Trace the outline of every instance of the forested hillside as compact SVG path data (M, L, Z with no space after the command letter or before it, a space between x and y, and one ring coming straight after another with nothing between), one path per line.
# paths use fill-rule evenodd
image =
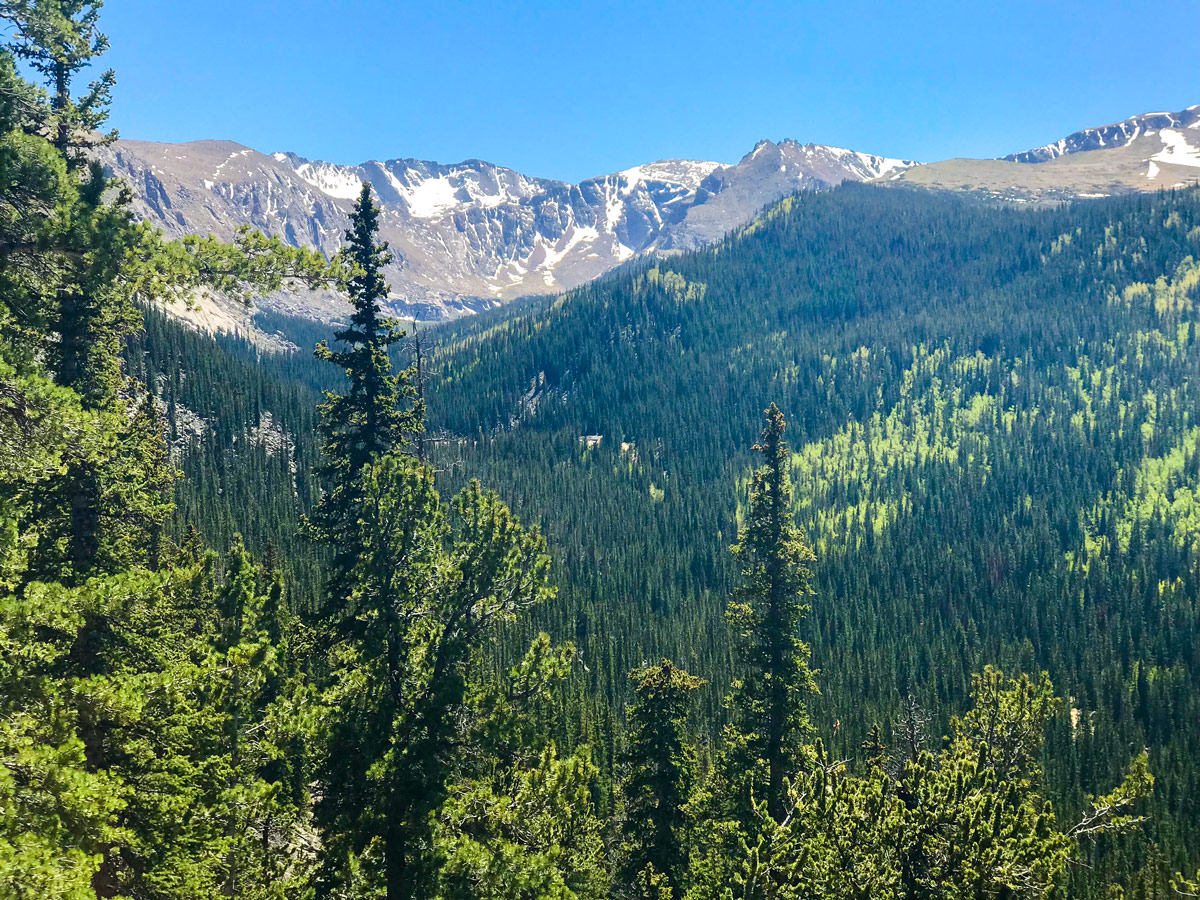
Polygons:
M764 404L775 399L790 417L797 514L818 553L810 639L822 693L813 699L814 720L832 746L849 754L878 723L890 735L913 700L928 712L933 735L965 701L971 674L986 664L1049 674L1065 700L1049 731L1054 792L1073 809L1119 774L1134 748L1149 747L1158 787L1146 836L1177 867L1196 854L1198 768L1189 750L1197 721L1197 490L1195 286L1200 278L1200 205L1190 192L1034 211L989 207L935 195L847 187L821 197L797 197L718 248L635 269L558 300L427 334L428 449L450 480L477 474L548 532L562 592L527 625L579 642L591 691L619 709L628 695L623 672L666 654L714 682L697 696L697 726L709 732L726 718L721 699L734 669L723 613L737 570L725 554L744 512L748 441ZM294 356L256 360L224 340L257 379L272 371L301 393L321 383L317 369ZM585 703L588 735L610 741L608 716ZM269 320L304 344L316 337L298 323ZM1118 870L1136 869L1148 846L1132 844Z
M775 400L790 418L797 515L817 553L810 639L821 688L813 718L839 753L851 754L877 722L890 735L911 698L931 712L935 735L965 700L971 674L990 663L1015 671L1047 670L1064 700L1049 732L1053 792L1072 810L1116 776L1134 748L1149 747L1158 785L1146 835L1176 865L1200 853L1200 770L1193 754L1200 724L1200 563L1197 294L1200 277L1200 197L1194 191L1037 210L975 206L950 197L848 186L826 195L795 197L719 247L636 270L528 313L471 323L445 340L428 406L449 431L470 438L458 457L545 526L563 561L556 627L573 629L599 685L619 683L618 672L665 652L721 684L731 675L729 638L720 618L737 570L723 553L745 511L746 439L765 404ZM1149 852L1142 845L1118 868L1128 871ZM705 721L721 717L714 689ZM583 435L604 435L593 448Z
M855 186L788 199L712 249L630 266L576 292L413 335L383 313L389 257L370 186L360 192L341 252L331 261L246 231L233 242L165 239L130 215L127 194L92 163L113 77L81 89L77 77L106 49L94 2L0 3L11 37L0 64L0 660L0 898L518 898L667 900L1195 896L1200 848L1200 426L1197 403L1200 194L1194 190L1037 209L991 206L933 193ZM304 349L271 354L240 338L192 332L161 310L201 287L252 297L291 281L341 290L354 313L331 334L313 323L261 315L258 325Z

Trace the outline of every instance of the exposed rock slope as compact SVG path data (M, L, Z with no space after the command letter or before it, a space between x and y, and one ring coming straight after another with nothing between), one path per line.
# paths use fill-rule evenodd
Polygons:
M446 165L407 158L346 167L279 152L270 156L231 142L212 141L172 144L122 141L106 151L105 163L134 186L138 212L170 234L213 233L226 238L245 223L292 242L332 253L340 246L351 206L363 180L371 182L382 205L381 232L396 256L388 275L397 311L430 319L460 314L526 295L552 292L577 286L642 253L697 247L748 221L762 206L797 190L826 188L847 180L866 180L910 166L909 162L816 145L762 142L737 165L687 160L663 160L574 184L538 178L478 160ZM332 297L274 297L271 302L319 317L338 310Z

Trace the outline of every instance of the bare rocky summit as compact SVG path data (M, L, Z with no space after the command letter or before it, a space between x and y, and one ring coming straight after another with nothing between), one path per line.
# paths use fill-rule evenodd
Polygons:
M265 154L235 143L215 140L178 144L121 141L103 151L106 166L133 186L137 212L169 234L212 233L228 239L243 224L332 255L341 246L350 210L364 180L371 183L382 206L381 233L396 256L388 272L394 313L424 319L441 319L469 313L526 296L559 292L581 285L640 255L685 251L708 244L750 221L762 208L794 192L826 189L847 181L965 192L1009 202L1046 202L1188 186L1200 180L1200 105L1175 113L1155 112L1075 133L1053 143L997 159L955 159L923 165L823 145L762 141L737 164L678 159L653 162L574 184L531 176L477 159L449 165L414 159L396 159L349 166L307 159L292 153ZM344 309L334 294L279 294L265 301L277 309L323 319L336 318ZM202 314L224 321L229 311L201 309Z

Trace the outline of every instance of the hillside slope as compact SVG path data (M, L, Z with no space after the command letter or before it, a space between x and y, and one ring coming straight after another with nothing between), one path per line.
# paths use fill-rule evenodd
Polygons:
M1051 788L1069 815L1118 774L1133 747L1149 746L1158 785L1148 835L1167 866L1181 868L1200 850L1199 771L1191 751L1200 737L1200 446L1197 442L1200 377L1200 194L1187 191L1036 209L972 204L955 195L850 186L786 200L740 235L698 252L642 265L556 299L489 313L437 329L438 350L427 382L432 431L425 445L450 483L477 475L548 532L561 593L530 627L578 641L593 691L620 699L626 670L666 654L714 683L701 697L700 720L715 728L732 671L723 610L736 573L728 555L743 505L750 445L762 407L776 400L789 416L799 518L818 550L809 633L822 691L814 714L831 746L849 752L877 719L887 735L909 695L932 712L931 736L964 704L970 675L986 664L1050 672L1064 702L1050 736ZM168 381L172 401L215 423L184 456L188 487L226 511L224 528L233 529L254 496L269 497L273 512L252 522L256 539L295 548L294 524L313 486L288 474L287 460L237 442L262 423L264 387L242 388L195 343L197 376ZM304 354L269 356L225 344L254 375L310 397L330 377ZM1087 896L1092 877L1161 878L1162 868L1138 874L1153 854L1145 844L1127 859L1096 848L1091 869L1076 869L1075 895ZM271 421L294 441L294 459L312 461L311 421L282 402ZM270 320L303 346L317 339L316 326ZM161 336L150 352L187 360Z
M1129 747L1149 746L1159 783L1151 835L1181 867L1200 849L1197 810L1182 798L1200 793L1200 769L1190 755L1200 721L1200 396L1200 192L1189 191L1034 210L973 205L957 198L850 186L785 202L743 236L570 295L546 310L467 322L447 343L431 405L451 431L473 437L452 456L456 464L484 475L545 524L564 563L560 628L581 629L590 662L619 671L665 653L722 684L729 677L722 611L735 575L727 554L743 507L748 447L760 409L775 400L789 416L799 516L818 552L811 640L822 687L819 717L831 742L850 754L875 718L890 727L908 694L934 709L955 709L982 665L1049 671L1065 701L1052 742L1063 761L1052 777L1069 810L1115 775ZM1098 870L1134 870L1141 864L1108 856L1093 860ZM708 695L709 715L719 720L719 688Z
M920 166L882 177L881 183L968 192L992 198L1014 201L1050 201L1081 198L1087 199L1126 193L1186 187L1200 182L1200 104L1177 113L1148 113L1115 124L1083 130L1044 147L1015 153L998 160L954 159Z

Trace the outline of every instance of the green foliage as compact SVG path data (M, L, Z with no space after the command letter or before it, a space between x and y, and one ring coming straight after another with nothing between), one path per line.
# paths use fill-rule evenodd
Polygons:
M760 825L751 838L716 830L696 863L689 897L816 897L829 898L895 897L1055 897L1064 887L1068 863L1079 838L1127 829L1134 821L1114 811L1147 795L1149 786L1144 757L1134 761L1132 772L1114 796L1098 802L1079 826L1061 828L1045 795L1040 758L1043 734L1056 704L1047 678L1035 681L1025 676L1009 682L990 668L975 680L972 710L955 722L953 738L942 751L910 750L886 764L878 758L857 776L842 762L831 761L819 744L814 765L790 786L785 818L778 823L762 803L756 807Z
M705 682L680 669L667 659L634 672L629 675L634 682L634 699L627 711L627 734L624 758L627 769L621 782L621 830L623 840L620 877L628 889L654 892L664 890L681 897L687 869L687 843L691 826L689 805L697 774L696 754L686 729L691 697Z
M91 162L113 78L74 88L105 47L93 2L0 0L11 42L0 56L0 672L0 895L158 899L340 897L671 898L1164 896L1167 874L1196 864L1197 548L1197 193L1190 191L1030 211L854 186L782 203L716 248L628 269L572 294L438 329L429 386L432 437L412 447L425 411L395 323L386 318L376 208L364 188L345 251L332 263L254 232L173 242L131 218L127 193ZM183 302L201 285L245 298L295 280L346 288L354 316L313 359L186 332L146 302ZM754 473L744 447L767 393L791 411L794 452L772 405ZM321 327L264 315L261 324L311 346ZM513 513L544 524L564 564L551 574L541 533ZM672 664L644 665L667 654L712 678L712 690ZM40 89L19 76L18 60L44 80ZM297 539L305 512L318 542Z
M108 49L108 39L98 28L102 0L5 0L0 5L0 16L15 28L7 48L40 75L51 91L51 106L46 121L55 148L71 168L87 165L85 151L116 136L93 138L106 122L116 74L111 70L103 71L80 98L72 95L72 81Z
M765 412L766 424L756 448L765 464L752 474L748 512L731 552L742 565L741 582L726 614L741 662L741 676L734 683L730 704L734 713L728 736L729 752L722 766L740 801L743 817L752 809L755 797L763 798L776 822L783 819L786 782L801 771L805 740L812 732L805 699L816 691L816 684L808 665L809 648L801 638L801 625L808 612L811 575L808 566L815 558L802 533L793 525L792 494L788 462L790 457L783 436L786 425L782 413L773 403Z
M474 779L457 785L439 811L434 838L434 851L442 860L435 897L458 900L482 897L512 900L605 898L607 883L602 820L596 816L590 792L597 773L584 749L562 758L552 743L520 766L504 767L490 777Z
M1195 880L1189 880L1184 878L1180 873L1172 880L1172 889L1184 897L1195 897L1200 896L1200 873L1198 873Z
M570 671L576 651L569 645L555 647L544 633L535 638L524 658L504 675L471 679L463 713L470 725L470 738L462 743L463 758L436 819L432 845L440 866L434 895L441 897L551 897L576 898L605 896L608 882L603 834L605 823L596 810L592 795L598 774L588 748L580 747L567 756L559 752L549 727L555 722L554 694Z
M388 288L380 271L390 258L386 245L376 243L379 209L373 202L370 185L364 182L347 234L348 247L341 254L349 268L347 286L354 311L348 326L334 335L346 349L333 351L324 340L316 348L316 357L344 369L349 389L345 395L327 391L320 412L319 432L322 438L322 461L320 472L328 486L308 527L313 536L335 548L329 584L331 606L342 602L357 552L353 542L359 509L363 501L359 479L364 467L408 443L408 436L422 428L423 409L410 382L414 373L410 370L394 372L388 349L405 336L395 320L382 316L378 305L388 297Z
M350 573L347 607L334 623L329 659L331 683L326 699L322 796L316 810L327 835L327 866L345 866L327 877L344 878L354 857L364 878L381 880L390 897L410 896L429 880L432 816L446 795L448 782L458 767L470 666L496 628L547 597L545 543L536 531L525 531L496 497L472 483L445 510L434 488L432 468L408 456L388 455L363 470L357 531L352 537L356 558Z
M107 46L97 27L98 2L0 2L0 17L11 27L9 48L0 53L0 175L6 187L0 206L0 762L0 892L7 896L189 898L223 895L281 897L303 891L305 859L294 840L308 814L303 782L285 760L301 727L295 668L283 670L291 629L278 583L266 590L240 546L233 549L231 582L222 581L212 560L172 545L164 536L175 480L156 396L122 369L123 341L141 326L135 300L169 299L202 284L222 289L277 286L285 276L330 281L335 270L316 255L246 232L231 246L203 238L171 243L130 217L125 190L110 184L89 155L107 113L110 72L77 97L72 82ZM14 55L46 80L49 96L17 76Z
M1167 889L1168 873L1194 866L1197 715L1194 667L1196 573L1186 511L1197 473L1189 441L1198 381L1195 306L1115 302L1127 284L1178 284L1200 210L1193 191L1034 211L997 208L940 196L852 187L796 199L751 235L658 264L707 287L702 303L683 303L631 270L549 303L531 303L433 331L428 449L443 485L483 478L526 520L540 522L556 555L558 595L499 633L489 671L517 666L538 631L576 643L582 663L555 692L550 733L564 753L588 743L600 772L593 797L604 816L616 809L629 687L621 674L667 654L714 682L694 697L703 766L733 750L719 738L732 713L720 701L742 669L723 615L742 568L723 551L746 517L751 459L742 446L759 424L768 389L789 412L794 517L817 549L811 585L822 598L803 624L822 692L806 695L813 725L835 759L855 757L876 723L874 759L917 702L930 735L942 734L970 695L972 674L995 662L1011 672L1048 670L1064 696L1046 731L1044 793L1063 822L1077 822L1120 780L1134 748L1146 747L1156 780L1132 840L1084 839L1065 878L1073 896L1107 896L1109 883L1152 896ZM293 526L317 492L303 471L316 454L311 403L343 382L300 354L265 355L232 337L209 341L150 316L151 338L135 357L175 403L204 417L209 430L181 443L180 511L222 545L241 526L258 552L278 545L284 569L301 577L292 596L313 596L322 555L292 538ZM295 473L244 439L266 409L294 443ZM269 314L259 324L304 346L324 336L319 326ZM604 434L599 446L584 448L580 435ZM1175 211L1187 228L1160 227ZM263 511L243 526L243 508Z
M6 592L0 603L0 768L0 895L92 898L92 880L99 869L105 847L116 836L115 819L124 802L120 779L88 766L71 684L55 676L73 649L70 636L82 626L83 614L72 592L48 588L21 599Z

